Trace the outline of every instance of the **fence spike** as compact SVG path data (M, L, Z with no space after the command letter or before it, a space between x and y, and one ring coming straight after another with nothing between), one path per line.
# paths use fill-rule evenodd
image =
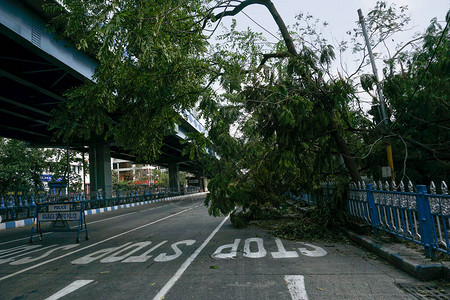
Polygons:
M23 204L21 192L19 192L19 197L18 195L19 203L19 207L23 207Z
M392 179L391 184L392 186L391 187L392 191L397 191L397 187L398 188L394 179L393 181Z
M436 194L436 187L433 181L431 181L430 186L430 193L432 194Z
M446 183L444 182L446 181L442 181L441 184L441 192L443 195L447 195L448 193L448 188Z
M388 181L385 181L385 183L384 187L387 192L388 190L389 192L390 188Z
M378 188L376 181L373 181L373 189L375 190L379 189Z
M401 192L405 192L405 186L403 182L404 181L400 181L400 186L399 184L400 190Z
M378 184L378 186L380 190L383 190L383 185L381 181L379 179Z
M7 207L11 207L15 205L13 204L14 202L13 195L12 197L11 193L7 193L9 194L8 196Z
M408 191L410 192L414 192L414 187L412 182L410 181L408 181Z

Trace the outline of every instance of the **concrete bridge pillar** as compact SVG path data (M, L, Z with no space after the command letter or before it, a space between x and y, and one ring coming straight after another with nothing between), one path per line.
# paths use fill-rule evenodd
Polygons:
M198 185L201 191L205 192L208 191L208 186L207 188L208 183L207 178L201 175L203 174L197 172L196 177L198 181Z
M172 192L180 192L180 184L179 171L179 167L177 163L169 163L169 190Z
M101 143L96 142L89 145L89 160L90 182L90 195L91 199L95 199L98 189L102 189L103 195L107 198L112 198L112 185L111 164L111 160L110 147L108 143L100 142Z
M206 177L202 177L201 183L202 185L202 190L205 192L209 191L208 190L208 182Z

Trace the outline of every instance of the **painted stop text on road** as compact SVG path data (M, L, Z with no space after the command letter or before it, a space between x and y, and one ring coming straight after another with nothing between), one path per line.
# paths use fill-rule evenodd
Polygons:
M100 249L71 261L72 264L86 265L94 262L105 263L144 263L151 259L160 263L169 262L178 259L185 252L190 252L197 240L189 239L178 241L170 244L169 250L161 251L163 245L169 245L169 241L165 240L155 243L151 241L133 242L128 242L119 246ZM276 259L296 258L303 256L315 258L327 255L327 252L322 248L313 244L298 242L302 245L300 247L287 250L282 242L279 238L275 238L276 251L267 251L264 239L257 237L252 238L242 239L238 238L230 243L219 246L210 256L215 259L227 259L244 258L255 259L269 257ZM0 250L0 264L23 265L41 260L47 258L52 254L75 248L79 244L59 245L56 244L48 246L35 245L21 246L10 249Z

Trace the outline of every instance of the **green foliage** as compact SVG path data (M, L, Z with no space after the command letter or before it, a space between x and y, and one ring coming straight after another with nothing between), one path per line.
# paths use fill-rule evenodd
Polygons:
M205 110L206 117L211 121L209 136L215 147L220 158L208 157L202 158L207 175L212 178L209 187L210 193L205 201L212 215L225 215L240 207L243 211L232 214L232 220L238 226L243 226L252 218L263 216L266 209L280 210L285 204L284 192L312 191L325 181L348 182L349 176L343 165L342 144L349 148L348 156L364 174L375 179L380 179L381 166L388 164L379 158L385 156L385 145L392 144L394 148L395 169L400 173L408 160L408 176L424 183L431 179L448 180L449 126L447 97L449 93L448 80L448 32L437 50L436 46L443 33L437 22L432 23L425 36L422 50L395 54L402 64L386 61L385 78L383 85L393 121L392 132L387 132L377 123L381 121L376 104L370 112L375 119L369 119L366 113L358 109L359 101L356 93L359 86L374 98L375 79L373 75L362 75L357 84L350 78L336 77L329 73L329 66L335 57L334 50L317 32L319 21L308 15L300 15L292 33L298 54L266 61L264 67L259 66L247 43L254 44L256 35L248 32L237 33L234 26L226 37L232 39L217 48L220 55L221 68L216 72L225 74L222 84L226 92L216 99L209 99L201 105L215 110ZM374 10L369 13L367 20L374 47L403 29L409 20L405 7L388 6L383 2L378 2ZM338 192L339 197L333 200L334 210L317 212L326 222L343 211L342 200L346 196ZM269 53L280 53L286 49L281 43L272 47ZM427 163L419 166L420 158L427 158ZM355 30L355 37L360 38L360 30ZM424 171L421 178L414 170ZM317 231L325 226L319 221ZM294 228L301 228L300 223L296 222ZM362 50L361 46L356 45L355 50ZM395 70L402 65L401 73ZM433 155L441 155L433 161ZM236 37L238 42L230 43ZM308 216L312 223L314 217ZM436 55L431 59L436 48Z
M67 179L67 158L65 150L57 149L52 149L30 148L24 142L17 140L1 138L0 141L0 195L12 191L21 191L25 192L41 190L43 186L40 176L46 173L53 174L53 180L62 178L64 183ZM72 187L77 184L80 185L80 180L79 176L72 173L70 178ZM70 158L72 162L76 161L73 154Z
M22 141L12 140L2 138L0 141L0 194L12 191L26 191L38 189L42 186L40 175L42 174L46 167L45 161L46 153L40 149L27 148Z
M221 53L226 53L230 61L236 60L253 72L244 73L241 68L224 68L228 78L239 78L239 87L231 88L225 84L226 92L215 106L216 112L204 112L211 121L209 136L220 158L206 157L202 159L207 177L211 177L208 187L210 192L205 201L212 215L228 214L238 206L242 208L242 214L250 213L253 217L260 216L264 207L278 209L285 205L284 193L299 188L312 189L327 180L335 180L339 174L344 174L337 155L329 155L337 147L329 133L342 127L335 129L330 126L338 120L357 126L356 114L349 111L348 103L352 100L354 90L350 83L340 79L325 81L324 76L331 61L334 57L333 47L323 44L322 57L317 57L314 50L303 44L298 56L268 64L273 71L271 76L261 76L262 72L251 63L254 59L254 52L233 52L234 45L227 43L220 46ZM230 35L249 38L238 41L253 44L255 36L247 32L239 34L232 29ZM233 219L237 225L243 222L241 214L233 214ZM239 131L239 135L233 135L232 130L237 127ZM305 39L299 37L299 44Z
M299 14L295 25L280 31L285 34L278 44L269 44L262 35L249 30L237 32L235 20L228 32L219 37L222 43L207 50L208 43L203 35L203 25L221 19L211 16L213 11L201 0L182 5L177 1L87 1L65 0L70 13L64 12L54 22L56 29L63 21L65 36L70 37L76 46L96 58L100 63L94 77L95 82L88 82L66 94L70 100L60 108L53 124L61 136L70 139L74 134L86 138L105 137L149 162L159 154L163 136L171 133L181 111L193 107L198 101L209 131L207 137L201 134L188 134L183 153L188 158L201 160L205 175L211 178L209 185L210 192L205 201L212 216L227 215L238 207L243 211L233 214L234 223L244 225L249 219L262 217L269 211L282 211L286 205L285 192L313 191L326 181L346 182L350 176L359 180L359 171L375 179L379 178L386 144L394 146L395 171L410 170L402 173L421 182L434 178L446 179L448 175L449 131L448 106L449 84L449 49L448 28L443 29L435 20L423 36L423 44L409 52L401 50L385 61L383 86L392 123L387 130L380 126L374 90L375 78L370 75L361 75L358 81L352 77L365 71L365 60L361 62L361 69L346 77L331 72L331 66L336 57L335 48L320 35L320 26L328 26L309 15ZM409 22L406 7L390 6L379 0L374 9L368 13L366 20L372 46L382 45ZM307 216L308 220L329 228L331 220L342 211L343 194L339 193L330 210ZM360 108L361 102L357 93L361 88L374 99L373 120ZM352 32L352 50L359 53L364 47L359 27ZM337 49L342 52L351 47L343 41ZM205 153L205 147L214 149L218 155L212 156ZM214 93L210 87L219 84L221 93ZM318 223L320 214L325 219Z
M423 37L423 46L410 53L405 53L400 59L403 67L400 71L391 73L387 76L383 86L384 91L391 107L393 117L395 120L390 129L396 136L390 139L394 146L395 168L399 178L405 177L417 182L427 183L431 181L450 180L450 146L448 142L450 138L450 112L448 102L448 96L450 92L450 44L448 23L446 28L442 28L440 24L433 20ZM450 15L447 14L447 23Z
M179 1L85 1L65 0L66 11L53 20L54 28L62 28L64 36L72 40L78 48L96 58L99 63L94 75L93 82L89 82L68 92L69 101L61 106L55 114L56 118L52 124L59 136L68 139L77 136L87 139L99 137L114 141L120 146L136 155L143 160L152 161L159 155L163 137L171 133L175 123L179 121L179 111L192 108L200 96L208 97L209 89L204 88L208 66L202 56L206 49L207 43L202 32L202 22L206 8L202 1L189 1L189 4L180 5Z

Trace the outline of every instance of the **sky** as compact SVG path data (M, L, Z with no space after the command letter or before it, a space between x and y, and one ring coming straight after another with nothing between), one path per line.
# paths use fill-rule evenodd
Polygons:
M376 5L376 0L314 0L310 1L290 0L272 0L275 6L286 24L291 25L296 22L295 15L301 12L305 14L308 13L317 18L322 22L325 21L330 24L323 31L324 37L329 41L340 41L344 39L348 39L346 32L358 26L357 22L358 18L357 10L360 8L365 16ZM411 21L407 28L411 29L404 33L394 36L395 42L406 42L412 39L415 32L423 32L428 26L432 18L436 17L445 27L445 17L446 13L450 8L450 0L387 0L388 4L394 3L397 7L408 5L408 13L411 17ZM252 5L244 9L244 12L260 25L275 35L278 29L267 9L261 5ZM248 26L254 31L262 32L269 41L276 41L272 36L263 30L251 20L243 14L239 14L233 18L237 19L238 30L245 30ZM349 54L345 59L348 64L349 71L358 64L353 60L356 59ZM221 22L225 26L229 26L232 18L228 17ZM362 39L360 42L365 43Z

